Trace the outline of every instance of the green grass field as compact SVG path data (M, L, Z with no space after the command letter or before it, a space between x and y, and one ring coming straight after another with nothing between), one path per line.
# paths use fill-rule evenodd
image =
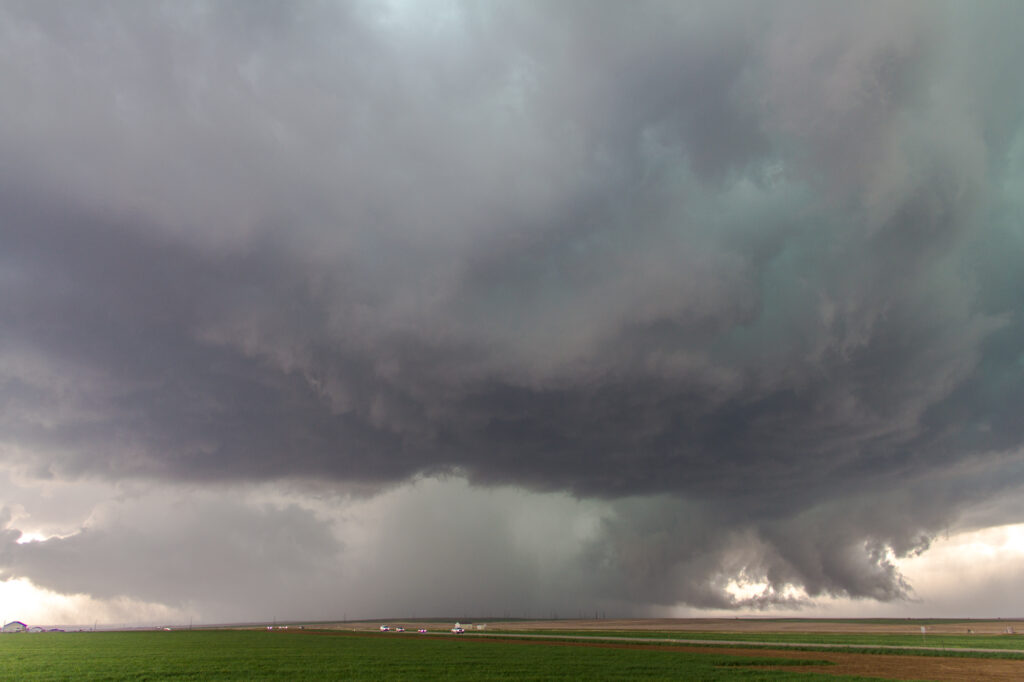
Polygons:
M850 681L862 678L771 671L748 666L781 664L767 659L669 651L538 645L410 634L360 635L341 633L242 631L177 631L20 634L0 636L0 678L24 680L462 680L762 680L798 682ZM784 665L800 665L802 661L786 660Z

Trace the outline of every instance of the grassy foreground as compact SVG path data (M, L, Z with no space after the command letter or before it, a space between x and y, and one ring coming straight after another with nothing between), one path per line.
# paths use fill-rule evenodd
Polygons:
M536 645L407 634L356 635L340 633L241 631L180 631L172 632L127 632L0 635L0 678L26 680L142 680L165 679L190 680L544 680L761 680L802 682L847 681L861 678L794 673L743 667L781 663L765 659L652 650ZM802 661L787 660L785 666L801 665Z

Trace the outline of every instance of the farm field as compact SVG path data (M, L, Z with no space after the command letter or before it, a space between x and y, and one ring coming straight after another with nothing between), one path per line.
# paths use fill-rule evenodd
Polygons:
M839 647L905 647L913 649L988 649L1005 651L1010 654L1018 650L1024 657L1024 635L1007 633L1024 631L1024 622L999 620L898 620L728 619L668 619L600 620L503 621L489 623L483 634L589 636L685 640L715 642L735 642L828 645ZM319 627L364 630L377 630L378 623L323 625ZM434 622L427 625L433 630L446 630L451 623ZM404 623L407 628L414 629L424 624ZM469 625L471 634L482 634ZM926 635L921 634L921 626L926 627Z
M551 630L521 631L493 628L490 633L495 634L506 632L509 636L541 634L563 637L573 636L584 638L600 637L695 642L705 640L708 644L746 642L753 644L776 644L862 648L872 647L917 649L951 649L972 650L981 649L1005 651L1010 654L1018 651L1024 661L1024 638L1014 635L947 635L879 634L855 633L847 634L825 633L748 633L632 631Z
M1024 620L942 619L834 619L707 618L676 619L580 619L496 621L490 626L510 630L579 630L610 631L692 633L696 632L737 633L770 633L899 634L920 634L920 626L926 626L928 635L966 635L969 628L975 635L1003 635L1008 627L1018 633L1024 633Z
M22 634L0 636L0 678L40 680L157 679L198 680L350 679L355 680L559 680L582 679L633 680L769 680L810 682L877 679L960 680L1024 680L1024 660L968 658L731 647L685 646L656 641L633 643L574 640L516 639L494 632L492 636L429 634L317 629L242 630L146 631ZM526 630L554 629L535 627Z
M832 676L763 670L764 664L777 665L776 659L715 653L685 652L668 649L564 646L525 646L515 643L439 636L301 631L282 632L213 630L168 632L112 632L0 636L0 678L38 680L173 679L184 680L429 680L556 680L601 679L614 680L669 679L709 680L757 679L807 682L838 679ZM803 657L784 661L787 667L822 663Z

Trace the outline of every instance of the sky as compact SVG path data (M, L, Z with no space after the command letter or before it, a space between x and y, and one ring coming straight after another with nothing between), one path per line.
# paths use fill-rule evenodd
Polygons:
M1018 577L1024 564L1024 156L1023 5L1018 2L675 1L268 1L0 0L0 540L0 618L35 623L165 623L448 616L465 618L700 615L1024 617Z

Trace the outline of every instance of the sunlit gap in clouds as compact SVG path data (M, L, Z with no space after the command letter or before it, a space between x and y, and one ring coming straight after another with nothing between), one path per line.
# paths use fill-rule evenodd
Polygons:
M739 605L752 605L763 597L770 597L774 601L790 601L808 603L809 598L805 590L798 586L787 583L777 595L769 583L742 574L730 579L723 590Z
M27 579L8 579L0 583L0 617L5 622L20 620L31 626L83 627L122 625L126 626L167 624L178 624L188 621L189 611L122 597L109 599L95 598L85 594L64 594L38 587Z

